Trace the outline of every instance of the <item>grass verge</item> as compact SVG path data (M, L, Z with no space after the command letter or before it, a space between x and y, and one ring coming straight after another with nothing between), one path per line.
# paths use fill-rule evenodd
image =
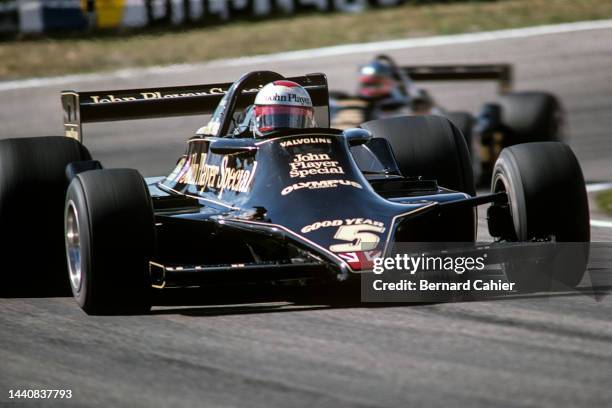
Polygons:
M612 190L608 190L598 193L596 196L596 202L599 208L608 215L612 216Z
M612 18L612 2L597 0L501 0L490 2L467 2L448 4L408 4L395 8L369 10L360 14L315 14L262 21L247 22L243 21L221 26L194 28L178 31L117 35L99 35L89 38L32 39L0 42L0 80L4 80L34 76L50 76L63 74L110 70L131 67L207 61L215 59L259 54L342 44L443 34L471 32L576 21Z

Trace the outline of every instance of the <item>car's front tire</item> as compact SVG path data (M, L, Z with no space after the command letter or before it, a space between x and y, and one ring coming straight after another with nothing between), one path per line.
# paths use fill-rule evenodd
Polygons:
M65 203L65 243L71 288L74 296L81 308L88 314L111 314L144 313L150 309L150 283L148 263L153 255L155 243L154 219L151 200L147 187L142 177L136 170L127 169L90 170L77 175L70 184Z
M516 259L510 262L507 269L508 278L515 281L521 288L530 290L542 288L546 282L555 281L574 288L581 280L584 274L588 258L588 243L590 239L590 225L588 201L583 175L575 155L566 144L555 142L536 142L517 145L504 149L501 153L494 167L491 192L506 192L508 199L508 204L493 206L489 213L490 234L505 241L516 242L545 242L552 241L556 243L552 254L546 255L546 259L539 263Z

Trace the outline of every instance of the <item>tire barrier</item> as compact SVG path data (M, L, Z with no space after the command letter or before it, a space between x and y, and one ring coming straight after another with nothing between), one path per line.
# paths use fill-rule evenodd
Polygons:
M240 18L249 18L262 19L271 15L290 14L312 11L327 12L360 12L370 7L392 7L406 2L406 0L0 0L0 32L9 33L31 33L123 28L140 28L158 25L214 24Z

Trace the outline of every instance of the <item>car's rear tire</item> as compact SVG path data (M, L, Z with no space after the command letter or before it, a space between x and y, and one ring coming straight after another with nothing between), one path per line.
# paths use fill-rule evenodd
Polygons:
M466 143L459 129L445 117L420 115L383 119L364 123L362 127L371 131L374 136L386 139L389 143L402 174L407 177L420 176L427 180L436 180L439 186L475 196L475 189L470 158ZM476 209L471 206L447 210L434 219L428 218L417 218L413 220L411 228L402 229L396 236L397 240L412 241L473 242L476 236ZM423 231L417 236L409 231Z
M475 191L473 174L468 147L460 130L448 118L437 116L419 116L409 116L376 120L364 123L362 127L372 132L375 137L381 137L388 140L403 175L407 177L414 176L421 176L426 179L436 180L440 186L475 196Z
M87 314L123 314L147 312L151 307L148 263L154 253L155 245L154 219L151 199L146 185L142 177L135 169L111 169L107 170L94 170L78 174L69 186L65 204L66 250L68 259L70 282L74 297Z
M537 142L513 146L503 150L494 167L491 190L495 192L505 192L508 196L508 206L499 206L493 211L489 211L492 234L506 241L554 241L558 243L550 256L539 264L527 261L515 260L507 267L508 278L515 281L521 289L538 290L552 280L574 288L583 277L588 259L588 243L590 239L590 226L588 200L583 175L579 164L574 154L567 145L557 142ZM512 222L503 222L504 217Z
M66 167L69 163L92 159L86 148L76 140L60 136L50 136L0 140L0 234L2 234L2 290L11 292L56 294L69 293L63 238L63 208L68 182L65 172Z
M505 136L509 139L505 141L505 145L511 145L530 142L561 141L564 121L563 108L559 99L554 95L549 93L528 91L530 92L515 92L502 95L498 101L501 108L501 121L505 128L509 130L510 134Z

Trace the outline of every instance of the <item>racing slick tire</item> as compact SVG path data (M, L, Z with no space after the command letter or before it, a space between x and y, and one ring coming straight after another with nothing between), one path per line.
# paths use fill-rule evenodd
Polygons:
M446 116L459 129L464 137L471 158L473 150L472 141L473 129L475 122L475 118L471 113L467 112L449 112Z
M466 193L474 197L475 191L472 167L468 148L464 137L458 127L445 117L420 115L418 116L408 116L376 120L364 123L361 127L367 129L376 137L381 137L387 140L390 144L401 172L405 177L416 176L421 176L425 179L437 180L439 186Z
M19 138L0 140L0 228L2 247L2 291L33 294L38 293L50 295L69 293L63 235L63 208L68 182L65 172L66 166L73 162L91 160L90 153L79 141L62 136L49 136L45 137Z
M585 183L580 165L571 149L565 144L557 142L536 142L512 146L503 150L494 167L491 192L507 192L508 204L489 212L489 229L492 235L507 241L530 242L553 241L552 250L532 252L531 256L518 256L505 266L509 281L514 281L519 289L525 291L537 291L549 288L557 283L574 288L582 280L588 260L590 233L589 209ZM529 250L526 246L525 254L529 255ZM504 218L508 220L504 229Z
M520 143L552 141L561 141L564 119L564 112L560 100L550 93L529 91L509 93L500 97L499 102L501 109L501 122L510 132L506 145L512 145Z
M66 250L71 288L74 296L81 308L88 314L135 314L149 312L151 291L148 263L154 253L155 241L154 220L152 202L146 184L138 171L130 169L110 169L106 170L93 170L78 174L70 184L65 203Z

